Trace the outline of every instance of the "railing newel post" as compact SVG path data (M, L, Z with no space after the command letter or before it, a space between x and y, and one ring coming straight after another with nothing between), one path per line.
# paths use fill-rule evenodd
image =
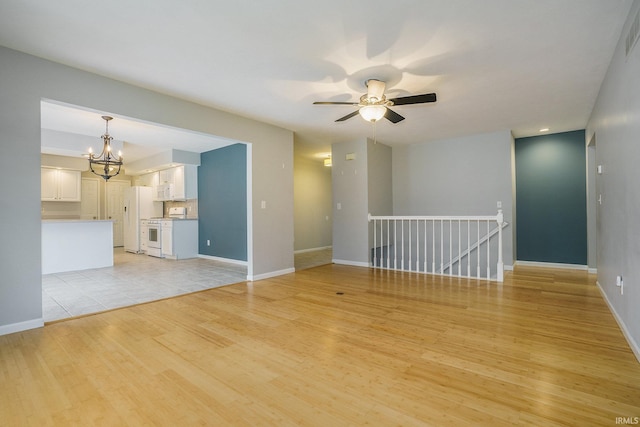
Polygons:
M497 274L497 282L504 282L504 272L503 251L502 230L504 223L504 217L502 209L499 209L496 219L498 224L498 251Z

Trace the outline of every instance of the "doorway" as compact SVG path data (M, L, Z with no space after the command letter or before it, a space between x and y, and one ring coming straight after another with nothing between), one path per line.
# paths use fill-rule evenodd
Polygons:
M99 181L97 178L82 178L81 189L81 211L80 218L84 220L98 220L100 216Z
M131 186L130 181L114 180L110 180L105 183L106 215L106 219L113 220L113 247L120 247L124 246L124 227L123 223L124 217L124 198L125 190Z

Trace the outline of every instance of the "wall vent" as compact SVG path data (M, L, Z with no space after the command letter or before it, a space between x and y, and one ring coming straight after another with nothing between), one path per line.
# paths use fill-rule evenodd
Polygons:
M632 23L628 34L626 38L626 56L628 56L637 41L640 34L640 9L636 14L636 15Z

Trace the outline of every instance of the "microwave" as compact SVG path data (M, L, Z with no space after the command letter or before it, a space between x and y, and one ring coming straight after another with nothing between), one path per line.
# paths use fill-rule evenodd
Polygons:
M171 200L175 199L175 193L174 184L168 183L166 184L161 184L156 187L156 200L160 201Z

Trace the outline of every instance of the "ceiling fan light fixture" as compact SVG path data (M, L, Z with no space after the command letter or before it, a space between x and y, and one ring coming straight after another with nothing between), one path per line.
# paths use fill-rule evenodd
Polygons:
M371 122L375 122L381 119L385 116L387 109L384 105L367 105L359 108L359 113L364 120Z

